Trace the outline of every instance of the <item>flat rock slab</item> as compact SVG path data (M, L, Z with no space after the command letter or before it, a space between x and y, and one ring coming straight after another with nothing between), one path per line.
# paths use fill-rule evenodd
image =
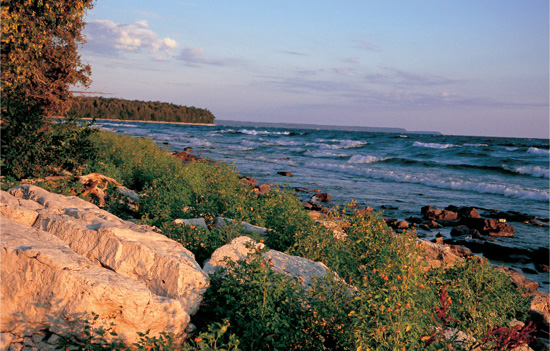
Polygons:
M190 316L198 310L202 297L208 286L208 278L196 261L193 254L183 246L146 226L140 226L121 219L79 198L53 194L33 185L22 185L7 192L0 192L2 223L9 219L31 231L38 231L54 236L67 247L62 250L68 250L86 260L96 268L118 277L137 282L147 289L149 295L177 304L188 317L177 321L184 330ZM148 328L146 323L133 331L145 332ZM10 231L3 227L2 243L5 235L11 235ZM159 316L155 318L172 318L169 312L165 317ZM133 299L130 294L127 299Z
M45 329L52 333L65 334L78 329L77 326L87 319L92 320L91 311L100 316L97 322L107 325L114 321L119 336L129 343L136 342L138 338L136 331L145 331L150 329L152 336L164 331L173 333L177 338L184 338L185 329L190 319L185 307L179 299L169 299L153 294L143 282L131 279L93 264L89 259L72 251L66 243L51 234L36 228L32 228L3 217L1 229L1 292L0 333L26 337L38 334Z

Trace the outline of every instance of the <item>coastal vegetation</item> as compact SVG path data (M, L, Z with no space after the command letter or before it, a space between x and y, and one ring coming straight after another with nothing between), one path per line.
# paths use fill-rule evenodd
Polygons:
M213 114L207 109L198 108L193 106L189 107L174 104L155 101L148 102L136 100L128 100L116 98L94 97L89 97L77 96L74 99L69 113L80 118L115 119L125 120L148 121L171 122L209 124L213 123L215 118Z
M526 320L526 300L519 289L513 286L508 277L481 258L472 257L447 269L427 267L413 231L395 235L379 215L360 212L353 203L332 210L326 219L336 222L345 229L347 237L343 240L309 217L293 190L281 187L260 196L239 179L239 172L229 164L201 160L184 164L150 140L94 130L89 138L95 149L94 156L82 164L82 172L100 172L140 192L137 210L131 210L114 191L108 191L106 208L118 215L137 218L143 223L157 226L163 233L192 251L199 262L209 257L214 250L242 234L238 228L223 232L170 223L175 219L202 217L208 222L218 215L274 229L264 242L268 247L324 263L333 271L332 275L317 279L308 289L297 281L274 271L259 251L245 261L229 262L226 270L214 275L199 312L192 318L199 331L184 345L175 345L169 335L153 338L143 335L143 344L134 346L138 349L148 349L143 345L157 345L155 349L215 350L228 349L254 350L263 349L338 349L342 350L445 349L458 343L444 337L444 331L459 330L475 338L480 346L486 349L504 349L519 337L527 340L526 333L508 325L512 319ZM121 342L104 340L105 330L89 330L88 338L65 340L73 345L102 345L106 348L125 349ZM82 190L68 182L57 188L49 182L49 189L73 195ZM498 348L499 334L493 332L497 329L509 338Z

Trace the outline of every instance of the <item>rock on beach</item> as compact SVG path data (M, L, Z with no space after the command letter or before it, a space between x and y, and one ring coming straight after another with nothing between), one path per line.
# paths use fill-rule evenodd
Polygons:
M150 330L151 337L163 332L172 332L178 340L184 340L191 315L197 311L208 284L207 276L195 260L193 254L179 244L145 226L139 226L119 218L82 199L54 194L32 185L22 185L7 192L1 191L1 274L2 304L0 330L3 340L16 340L46 332L56 334L74 330L75 323L92 319L92 312L99 314L97 323L105 325L116 322L117 334L129 344L140 340L136 332Z

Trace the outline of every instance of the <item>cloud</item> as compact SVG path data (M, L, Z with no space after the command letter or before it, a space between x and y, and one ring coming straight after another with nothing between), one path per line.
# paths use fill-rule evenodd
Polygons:
M418 74L391 68L386 68L380 73L370 73L363 76L368 83L375 84L396 86L404 88L408 87L449 85L459 83L459 80L447 78L441 76L429 74Z
M364 40L359 40L361 41L356 40L355 42L359 48L365 49L371 51L377 51L377 49L371 42Z
M196 67L202 65L206 65L223 66L227 64L227 62L223 60L216 60L207 58L202 48L190 47L186 47L181 50L179 55L175 58L184 62L189 66Z
M308 54L302 52L294 51L281 51L281 53L283 53L296 56L308 56Z
M168 53L171 49L175 49L178 45L176 41L170 38L159 39L156 33L150 29L146 20L137 21L132 24L119 24L110 20L93 20L88 23L84 30L87 41L83 49L102 54L117 56L124 52L138 52L147 51L154 53L160 51L164 51Z

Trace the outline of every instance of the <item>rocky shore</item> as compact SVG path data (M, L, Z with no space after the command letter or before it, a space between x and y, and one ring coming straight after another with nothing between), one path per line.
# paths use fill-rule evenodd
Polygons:
M102 325L116 324L116 333L128 344L136 341L136 331L150 330L152 337L164 331L173 333L178 341L183 341L195 332L191 316L196 313L208 285L208 275L225 265L224 257L228 257L232 260L245 259L249 251L263 246L244 235L217 249L206 262L196 262L194 255L184 247L147 227L124 221L92 204L79 198L53 194L33 185L22 185L7 192L1 191L2 240L1 271L2 285L1 350L53 350L62 335L79 332L83 321L96 318L95 323ZM328 270L325 264L271 250L263 254L276 271L294 277L307 286L313 277L326 275ZM530 315L538 324L540 337L546 338L550 320L548 294L538 290L538 284L511 270L506 270L515 285L524 287L531 297ZM477 218L473 223L485 223L475 228L466 228L479 231L480 240L488 241L492 233L509 232L506 226L498 225L493 228L491 220L478 218L474 209L453 211L424 208L424 221L456 221L461 224ZM451 266L469 254L470 250L462 246L418 239L431 267ZM345 232L334 223L322 222L322 207L320 212L313 210L309 214L338 234L345 236ZM269 230L244 223L244 230L266 236ZM209 228L203 218L179 221L184 224ZM219 218L212 225L219 229L233 224L231 220ZM316 196L310 205L317 206L327 197ZM401 230L405 225L387 220L388 224Z

